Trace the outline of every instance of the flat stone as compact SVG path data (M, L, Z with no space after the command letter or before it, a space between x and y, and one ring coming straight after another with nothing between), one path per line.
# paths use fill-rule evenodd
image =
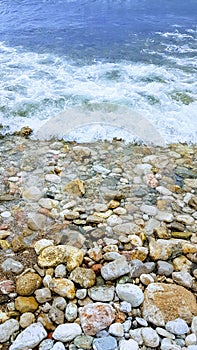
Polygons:
M135 228L135 224L131 223L122 223L124 224L120 224L113 227L114 232L118 235L126 235L133 234L134 228Z
M133 307L137 307L143 303L144 297L142 290L137 286L133 284L129 283L124 283L126 284L118 284L116 287L116 292L119 298L122 300L129 302L132 306Z
M23 270L24 268L23 264L18 261L11 258L7 258L2 264L2 268L5 273L11 272L16 274L20 274Z
M191 328L192 332L196 334L197 337L197 316L195 316L194 318L193 316L192 325L191 323Z
M59 245L57 246L51 246L46 248L41 251L41 253L38 258L38 264L42 267L53 267L58 265L62 263L66 263L66 264L68 271L71 271L80 266L83 260L84 255L82 251L78 248L67 245Z
M63 297L70 299L74 299L75 295L75 287L73 282L65 278L53 278L51 282L50 283L49 288L54 292Z
M34 291L40 287L42 283L42 279L38 274L30 272L26 273L26 274L19 276L16 282L16 292L20 295L24 296L28 296L34 293Z
M15 309L19 311L21 313L31 312L35 312L38 308L38 304L36 300L33 296L29 297L24 297L20 296L15 299Z
M42 196L42 192L39 188L34 186L29 186L31 187L26 188L22 191L22 195L23 199L27 200L25 201L30 201L37 202Z
M171 235L172 235L173 238L185 239L189 239L192 235L192 233L188 231L173 231Z
M94 339L93 344L93 350L118 350L117 342L115 338L111 336L107 336L107 337L98 338Z
M46 216L42 214L36 213L30 213L28 216L28 226L31 230L36 231L43 230L46 224Z
M101 273L102 277L106 280L113 280L118 278L119 277L129 273L130 271L130 269L125 257L121 257L105 265L101 268Z
M8 341L14 332L18 331L19 329L19 322L17 320L13 319L9 319L2 324L0 324L0 342L1 344Z
M81 286L83 288L88 288L92 287L95 283L96 276L93 270L86 268L77 267L77 268L72 271L70 275L70 279Z
M61 177L57 176L59 175L53 174L48 174L45 176L45 180L52 183L59 184L61 181Z
M113 306L103 303L98 302L93 304L88 304L79 310L80 318L81 325L83 330L86 335L91 335L93 336L101 330L102 330L111 325L115 318L115 310L111 307Z
M188 333L189 329L188 325L187 324L183 319L179 318L176 319L171 321L169 321L167 322L165 327L167 331L176 335L182 335Z
M30 326L25 329L18 335L9 349L12 350L25 350L35 348L43 339L47 337L47 333L42 324L38 322L38 323L31 324Z
M159 327L156 328L157 333L163 337L168 338L173 340L175 339L175 335L169 332L163 328Z
M138 350L139 348L138 343L134 340L133 339L125 340L124 339L120 341L119 344L119 350Z
M150 283L144 293L144 301L142 311L143 318L157 326L164 326L166 322L177 318L181 318L190 324L192 320L193 316L197 316L197 306L196 302L195 297L192 293L183 287L178 285L161 283Z
M41 198L38 203L41 207L45 208L50 210L57 207L59 203L59 201L48 198Z
M149 327L144 327L146 328L142 328L141 332L143 341L145 346L149 347L154 348L158 347L160 342L159 339L159 337L156 331L153 329Z
M156 214L156 219L160 221L168 222L168 223L173 221L174 217L172 213L167 212L163 211L158 211L157 216Z
M183 215L178 215L176 218L176 220L186 225L193 225L195 222L194 218L190 215L186 214L181 214Z
M156 215L158 211L156 207L154 206L143 204L140 208L141 211L146 214L151 216L155 216Z
M115 289L114 286L96 286L89 289L88 292L89 297L95 301L107 302L112 301L114 297L114 293Z
M56 340L62 341L63 342L67 342L71 341L77 337L77 336L81 335L82 331L80 326L76 323L72 323L68 324L69 323L65 324L58 325L54 332L53 334L53 338Z

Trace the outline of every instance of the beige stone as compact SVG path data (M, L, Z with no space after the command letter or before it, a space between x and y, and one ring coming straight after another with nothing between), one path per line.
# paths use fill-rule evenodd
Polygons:
M38 274L30 272L26 273L26 274L19 276L16 282L16 291L19 295L24 296L28 296L34 293L34 291L40 287L42 283L42 279L41 278Z
M42 250L41 253L38 258L38 264L42 267L53 267L58 265L59 264L63 263L67 263L67 267L68 271L72 271L75 268L80 266L83 260L83 252L79 249L78 248L67 245L61 245L57 246L50 246Z
M36 300L33 296L29 297L24 297L20 296L16 298L15 302L15 306L16 310L17 310L21 313L34 312L37 310L38 306L38 304Z
M73 180L66 184L65 188L64 186L64 191L69 193L72 194L79 196L83 196L85 193L85 187L84 182L79 179L74 179L76 180Z
M63 297L70 299L74 299L75 297L75 287L73 282L65 278L53 278L49 286L52 291Z
M149 246L150 253L150 257L154 260L168 260L168 259L181 254L196 253L197 251L197 244L193 244L185 241L184 239L180 239L172 238L170 240L160 239L156 240L152 237L150 237Z
M70 279L81 286L83 288L88 288L92 287L95 283L96 276L93 270L87 268L83 268L79 267L72 271L70 275Z
M158 326L164 326L167 321L173 320L177 318L181 318L185 320L189 324L191 323L193 316L197 315L197 308L196 299L194 295L184 287L173 284L155 283L150 283L146 289L144 295L144 300L142 312L144 318L149 322L154 324Z

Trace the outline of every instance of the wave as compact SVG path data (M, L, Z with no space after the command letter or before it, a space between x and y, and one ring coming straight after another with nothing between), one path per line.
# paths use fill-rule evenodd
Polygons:
M0 43L0 58L1 62L0 75L0 122L3 126L5 131L9 129L12 132L25 125L32 127L37 132L46 121L54 118L60 112L74 108L94 112L92 116L92 131L98 138L107 137L115 132L114 126L110 129L110 121L103 129L97 125L97 132L94 124L98 115L99 106L112 106L116 109L122 106L140 114L147 122L151 124L166 142L197 142L197 135L196 112L197 108L196 95L197 97L196 76L194 70L184 70L185 65L194 64L194 60L186 57L187 63L164 53L165 64L161 65L130 62L122 60L116 63L97 61L93 64L79 64L64 56L59 56L47 53L43 54L26 51L22 48L12 48ZM78 127L76 133L73 129L68 137L81 140L88 135L86 126L81 125L81 132ZM169 64L176 59L176 67ZM119 136L122 127L118 123ZM124 129L124 139L128 137ZM118 121L119 116L116 112L115 117ZM140 136L135 132L134 138ZM72 118L76 118L74 112ZM116 129L116 119L114 123Z

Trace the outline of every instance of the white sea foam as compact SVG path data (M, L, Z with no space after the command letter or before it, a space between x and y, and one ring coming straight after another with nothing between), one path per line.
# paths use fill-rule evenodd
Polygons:
M196 100L197 90L195 72L182 69L184 65L194 66L195 60L189 57L179 58L166 54L166 60L176 60L177 67L159 66L152 64L146 64L129 62L109 63L97 62L91 65L77 65L66 58L48 54L39 54L31 52L26 52L21 48L10 48L1 43L0 47L1 73L0 88L0 123L4 126L8 125L11 132L25 125L30 125L37 133L48 119L51 122L58 113L71 108L80 108L84 111L92 111L92 121L87 124L79 123L75 130L71 130L67 137L81 141L89 141L90 137L97 138L110 138L115 134L126 139L135 139L142 136L142 132L137 133L130 123L130 130L125 130L125 124L121 129L120 120L120 114L116 113L117 106L125 106L141 115L147 123L153 126L155 133L159 133L166 142L184 141L189 142L197 142L197 104ZM102 122L95 124L103 107L111 109L114 105L115 111L112 118L103 127ZM71 118L75 118L74 112Z

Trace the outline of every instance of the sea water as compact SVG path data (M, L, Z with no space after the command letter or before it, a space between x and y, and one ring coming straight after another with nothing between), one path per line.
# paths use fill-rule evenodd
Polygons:
M43 129L48 137L53 134L70 140L87 141L100 138L121 137L128 141L138 138L146 142L156 137L165 142L197 142L197 27L196 22L197 0L46 0L0 0L0 124L3 132L16 130L25 125L32 127L35 135L43 135ZM61 123L56 129L57 121Z

